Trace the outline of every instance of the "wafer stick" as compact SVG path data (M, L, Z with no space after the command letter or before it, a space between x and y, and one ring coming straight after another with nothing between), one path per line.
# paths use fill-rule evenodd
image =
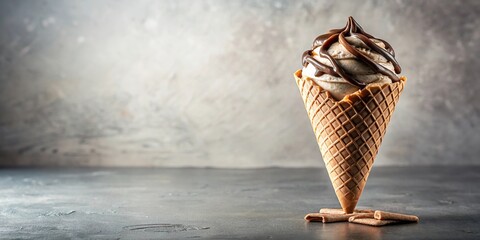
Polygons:
M307 214L304 218L306 221L313 222L323 222L323 215L319 213L311 213Z
M392 220L408 222L418 222L419 220L418 216L395 213L380 211L376 210L374 214L374 218L380 220Z
M336 222L344 222L348 221L349 217L351 217L355 215L356 214L333 214L315 213L310 213L305 216L305 219L306 221L315 222L331 223Z
M367 218L374 218L374 213L357 213L359 214L355 214L347 219L349 220L347 221L351 222L356 219Z
M323 221L324 223L339 222L344 222L348 221L349 217L350 217L354 214L324 214L323 217Z
M362 224L372 226L382 226L387 225L400 223L399 221L391 220L382 220L371 218L356 218L358 219L353 219L353 221L350 221L348 222Z
M345 214L343 210L343 209L324 208L323 208L318 212L328 214ZM355 208L354 213L374 213L375 211L371 209L356 209Z

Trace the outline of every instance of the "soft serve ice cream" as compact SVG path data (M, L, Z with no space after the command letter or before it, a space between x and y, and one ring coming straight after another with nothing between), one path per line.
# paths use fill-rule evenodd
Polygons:
M329 92L335 100L340 100L350 94L364 88L370 84L381 84L397 82L401 79L397 74L401 73L401 69L395 58L395 53L392 47L385 41L374 37L365 32L357 22L351 17L349 17L347 24L343 29L334 29L325 34L319 36L314 40L312 50L305 51L302 57L303 66L302 73L302 77L311 79L317 83L320 87Z

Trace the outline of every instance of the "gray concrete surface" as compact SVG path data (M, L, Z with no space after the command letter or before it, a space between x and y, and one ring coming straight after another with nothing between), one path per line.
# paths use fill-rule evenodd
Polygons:
M373 169L359 203L359 208L372 208L414 214L420 217L420 223L379 228L346 223L323 224L304 222L303 218L306 213L316 211L320 208L339 206L324 169L282 169L278 168L249 170L181 169L8 169L0 170L0 239L371 239L479 239L480 204L479 167L453 167L378 167Z
M185 1L4 1L0 2L0 165L206 166L225 167L296 166L323 166L316 143L292 75L301 65L300 57L317 35L330 29L344 26L348 16L352 14L368 32L391 43L409 81L395 113L376 165L478 164L480 137L480 84L477 76L480 65L480 17L480 0L409 1L324 1L227 1L213 0Z

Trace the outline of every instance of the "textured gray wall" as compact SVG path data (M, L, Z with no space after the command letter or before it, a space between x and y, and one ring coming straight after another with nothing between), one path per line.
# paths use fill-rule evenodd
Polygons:
M409 80L376 161L377 165L436 164L477 164L480 153L480 80L476 75L480 68L480 1L209 1L0 1L0 160L3 165L117 165L247 167L270 166L324 166L292 74L301 66L300 56L318 34L344 25L348 16L352 14L368 32L391 43Z

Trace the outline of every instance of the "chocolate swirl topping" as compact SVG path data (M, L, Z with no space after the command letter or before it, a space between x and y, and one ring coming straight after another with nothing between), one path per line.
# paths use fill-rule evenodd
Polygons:
M395 53L390 44L383 40L376 38L365 32L359 24L350 16L348 19L347 25L342 29L332 29L327 33L319 36L314 40L312 49L319 47L319 55L324 58L328 59L332 66L331 67L316 60L312 55L312 50L309 50L303 53L302 62L305 67L309 63L313 65L316 69L315 76L318 77L325 73L337 77L341 77L343 78L352 84L362 89L368 84L360 81L344 70L339 64L328 52L329 47L334 43L338 42L349 52L362 62L368 66L377 73L380 73L390 78L394 82L400 81L397 75L401 72L401 68L395 58ZM351 45L344 37L353 37L363 42L368 48L371 51L379 54L392 63L395 73L385 67L377 63ZM374 43L371 39L374 39L381 42L385 45L385 49Z

